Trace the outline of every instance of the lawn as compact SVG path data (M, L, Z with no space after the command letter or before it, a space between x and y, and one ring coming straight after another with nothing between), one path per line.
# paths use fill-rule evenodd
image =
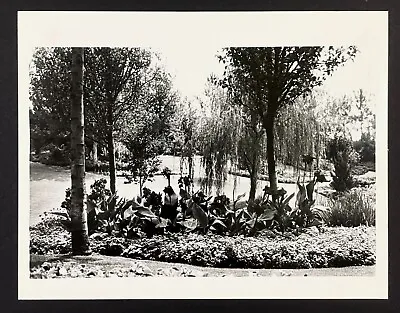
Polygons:
M65 197L65 190L71 186L70 170L66 168L45 165L35 162L30 162L30 225L34 225L40 221L40 216L49 211L60 206ZM139 193L139 185L134 183L126 184L127 180L123 177L117 176L117 188L119 196L129 199L136 197ZM169 167L174 174L171 178L171 184L174 189L178 191L179 167L179 157L167 156L161 156L162 163L160 168ZM156 175L153 182L148 182L145 186L157 192L161 192L167 184L166 179L160 175ZM237 181L235 195L239 195L248 192L250 183L250 179L246 177L236 177ZM96 179L105 178L109 184L109 176L87 172L86 175L86 187L88 191L90 186ZM224 192L228 197L232 197L234 188L234 175L228 174L228 178L224 188ZM284 184L282 183L278 185L284 188L289 194L297 191L295 184ZM202 173L200 165L200 158L195 158L195 177L199 177ZM263 189L268 182L259 180L257 192L261 193ZM194 187L195 191L200 189L199 181L197 180ZM317 197L317 201L323 202L325 197L321 196ZM295 200L294 199L290 202L293 206Z

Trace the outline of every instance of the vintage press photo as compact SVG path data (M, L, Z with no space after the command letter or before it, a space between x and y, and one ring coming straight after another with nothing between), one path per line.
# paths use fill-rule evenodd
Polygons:
M347 12L18 12L19 196L19 299L247 298L388 298L387 240L387 126L388 12Z

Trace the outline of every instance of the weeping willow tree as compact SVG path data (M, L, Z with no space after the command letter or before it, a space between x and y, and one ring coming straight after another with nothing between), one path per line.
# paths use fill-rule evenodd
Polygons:
M189 189L193 186L195 164L194 163L194 159L196 152L198 135L197 137L199 123L198 119L198 115L196 111L188 100L186 99L179 103L174 120L173 126L175 139L174 140L175 144L179 146L180 154L180 173L181 177L185 175L189 180L190 184Z
M214 187L219 195L227 179L227 175L230 170L236 171L244 169L248 172L250 179L249 202L255 199L258 178L260 169L261 159L265 157L265 132L259 119L258 115L251 111L247 110L245 106L238 105L238 100L242 101L246 101L246 93L243 92L234 96L227 94L222 88L211 82L207 93L206 94L209 100L209 112L202 125L202 147L203 155L202 162L205 172L205 177L202 182L207 191ZM236 174L235 176L234 186L236 186Z
M221 191L227 178L228 171L231 165L236 163L237 157L237 142L239 139L237 130L241 127L240 119L237 113L237 108L228 104L226 95L221 88L215 87L210 80L206 91L207 103L202 107L204 108L200 134L200 138L202 155L202 167L204 168L205 174L201 182L202 187L209 192L214 186L218 195Z
M279 113L275 129L275 135L277 139L275 143L277 160L286 165L292 165L298 172L303 164L303 156L313 156L316 160L316 165L318 168L320 159L324 153L326 144L325 127L319 120L317 110L316 112L317 102L313 96L299 98L292 106L283 108Z

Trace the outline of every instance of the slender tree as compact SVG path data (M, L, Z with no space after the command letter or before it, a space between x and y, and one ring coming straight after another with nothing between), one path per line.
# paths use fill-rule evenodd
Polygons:
M138 48L91 48L86 50L87 56L85 63L85 68L87 69L86 84L89 87L85 89L84 98L87 105L88 118L90 118L88 125L94 127L92 130L100 140L107 148L109 162L110 184L110 189L112 193L116 193L116 170L115 147L115 140L119 138L125 126L129 121L130 112L139 106L140 96L142 90L157 77L160 71L151 69L151 64L152 54L148 51Z
M70 213L71 217L72 245L73 254L80 255L85 255L91 253L89 245L87 219L87 215L85 202L86 198L85 183L85 156L84 133L84 116L83 93L83 68L84 48L72 48L72 66L71 70L72 74L71 81L71 148L72 155L71 174L71 209Z

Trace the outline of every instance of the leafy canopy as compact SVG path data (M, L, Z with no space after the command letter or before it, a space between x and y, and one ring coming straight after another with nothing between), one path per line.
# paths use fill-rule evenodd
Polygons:
M285 104L293 101L316 86L321 85L325 78L330 75L336 67L353 58L357 50L354 46L347 48L336 48L330 47L273 47L225 48L219 59L225 66L225 72L220 84L232 93L240 94L242 90L246 90L245 94L251 101L242 101L242 104L257 112L263 119L267 113L274 114Z

